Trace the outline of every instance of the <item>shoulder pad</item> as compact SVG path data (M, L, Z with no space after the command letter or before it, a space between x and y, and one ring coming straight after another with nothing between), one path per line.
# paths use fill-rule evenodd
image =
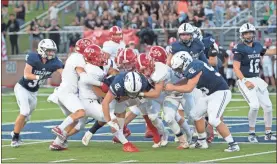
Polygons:
M155 70L151 76L151 79L156 83L158 83L165 80L166 76L168 72L167 66L162 63L158 62L155 62Z
M35 66L38 61L39 63L40 59L39 54L35 53L28 53L25 58L26 62L27 63L32 66Z
M200 72L202 71L204 64L203 66L203 62L199 61L195 61L191 63L190 63L187 69L186 69L184 74L186 78L190 79L194 77Z

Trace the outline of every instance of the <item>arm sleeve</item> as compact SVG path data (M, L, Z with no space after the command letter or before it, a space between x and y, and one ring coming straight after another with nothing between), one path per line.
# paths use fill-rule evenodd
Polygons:
M106 41L103 45L102 51L103 50L105 52L111 54L109 55L113 54L113 49L110 43L109 45Z
M81 54L76 55L74 54L75 55L74 58L74 63L73 64L74 68L79 67L80 67L84 68L86 64L85 60L84 59L81 55Z
M30 66L35 66L36 64L36 60L35 56L34 56L31 54L27 54L25 59L27 64L32 65Z
M242 54L238 51L236 50L238 49L232 49L232 51L234 54L234 60L237 61L241 62L242 58Z
M208 61L204 53L204 51L201 51L199 55L199 60L200 60L208 64Z
M102 82L97 80L94 78L88 75L88 74L84 72L80 74L80 82L86 84L88 84L96 86L101 86L102 84Z

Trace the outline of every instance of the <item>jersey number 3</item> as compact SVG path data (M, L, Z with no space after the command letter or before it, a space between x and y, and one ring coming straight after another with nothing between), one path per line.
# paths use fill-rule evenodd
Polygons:
M260 59L255 59L257 60L253 59L250 61L250 67L249 72L254 73L259 73L259 65Z
M31 88L33 88L37 86L37 84L41 85L45 83L45 80L33 80L33 81L28 83L28 86Z

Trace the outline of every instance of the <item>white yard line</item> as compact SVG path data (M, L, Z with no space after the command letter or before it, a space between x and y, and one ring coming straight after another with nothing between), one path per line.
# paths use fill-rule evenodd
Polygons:
M27 145L37 144L49 142L49 140L40 140L42 141L34 142L23 143L22 146ZM8 145L2 145L2 147L11 147L10 144ZM3 139L2 138L2 140L3 140Z
M13 160L17 158L4 158L0 160L4 161L9 160Z
M138 162L138 160L129 160L127 161L122 161L118 163L129 163Z
M223 158L213 159L214 160L199 161L200 164L200 162L203 163L211 162L222 161L232 159L242 158L246 157L255 156L274 153L277 151L275 149L274 151L270 151L257 153L248 154L237 156Z
M63 160L51 161L48 163L55 163L64 162L76 160L77 159L65 159Z
M40 109L35 109L35 111L41 111L52 110L56 110L61 108L38 108ZM2 113L8 113L15 112L19 112L19 109L15 110L2 110Z

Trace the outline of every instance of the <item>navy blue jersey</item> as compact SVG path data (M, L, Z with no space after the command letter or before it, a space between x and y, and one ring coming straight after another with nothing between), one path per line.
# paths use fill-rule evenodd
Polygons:
M50 77L52 74L52 73L61 68L64 66L61 60L56 57L56 58L49 60L44 64L43 65L42 59L40 55L36 53L30 53L28 54L27 54L25 59L27 64L30 64L28 65L32 66L32 73L36 75L43 75L43 78L40 80L30 80L26 79L23 77L20 79L18 83L24 87L26 89L31 92L35 92L39 90L40 85L44 83L46 79Z
M204 48L205 50L204 44L198 39L193 39L193 41L190 46L187 46L183 43L179 41L172 43L171 47L172 47L171 51L173 55L178 52L181 51L186 51L191 55L193 59L198 59L206 63L208 63L208 61L204 53Z
M248 78L253 77L258 77L260 69L259 71L260 56L262 56L264 55L266 51L260 43L255 41L252 47L248 46L243 43L240 43L234 46L234 47L232 50L234 54L234 60L239 61L241 64L240 69L243 75Z
M209 36L210 37L206 37L202 39L202 41L204 45L204 52L207 58L209 58L208 52L211 46L215 43L215 39L213 37Z
M188 78L186 79L191 79L197 75L198 73L202 71L202 75L201 75L197 85L197 88L202 90L206 95L209 95L217 91L222 90L228 90L229 88L226 82L222 76L217 72L214 69L214 68L203 62L199 60L193 60L188 66L184 72L184 77Z
M128 96L124 87L124 79L126 75L129 72L122 72L118 74L114 77L114 78L112 82L109 87L110 87L110 90L116 98L118 98L122 96ZM146 77L140 74L139 74L141 78L142 82L142 87L140 92L149 91L151 89L151 85L150 84L146 78Z

